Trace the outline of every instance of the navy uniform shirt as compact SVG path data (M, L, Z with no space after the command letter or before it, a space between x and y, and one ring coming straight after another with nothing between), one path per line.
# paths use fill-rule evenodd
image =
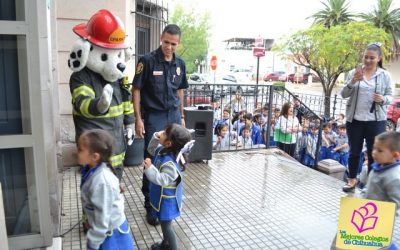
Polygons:
M140 89L141 101L141 108L144 112L149 111L164 111L180 107L180 101L177 95L177 89L184 89L188 88L188 84L186 76L186 70L184 61L180 58L174 55L172 60L169 62L165 60L160 47L158 49L142 57L137 64L135 75L133 82L133 86Z

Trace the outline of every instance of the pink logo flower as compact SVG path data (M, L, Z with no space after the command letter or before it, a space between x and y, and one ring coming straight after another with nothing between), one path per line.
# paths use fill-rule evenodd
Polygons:
M372 202L368 202L357 210L354 210L352 216L351 223L355 226L359 233L363 232L364 231L374 229L378 219L378 217L373 215L377 212L377 206Z

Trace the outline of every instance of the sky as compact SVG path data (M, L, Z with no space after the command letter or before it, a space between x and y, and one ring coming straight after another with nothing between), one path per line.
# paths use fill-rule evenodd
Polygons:
M308 28L311 24L313 20L307 18L324 7L320 0L247 0L243 1L233 0L170 0L171 15L175 4L179 3L185 7L192 7L200 13L209 12L211 16L211 30L212 36L210 45L213 46L214 44L233 37L248 37L246 38L259 37L278 39L284 35L288 35L300 29ZM376 4L377 0L349 0L350 11L355 12L370 12ZM395 7L400 7L400 0L393 0Z

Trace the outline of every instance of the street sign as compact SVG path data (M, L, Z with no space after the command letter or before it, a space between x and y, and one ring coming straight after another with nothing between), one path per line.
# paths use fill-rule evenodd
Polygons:
M210 66L213 71L215 71L217 68L217 58L214 54L211 58Z
M265 48L261 47L254 47L253 50L253 55L257 57L264 57L265 55Z
M262 38L255 38L255 41L254 46L257 47L264 47L264 39Z

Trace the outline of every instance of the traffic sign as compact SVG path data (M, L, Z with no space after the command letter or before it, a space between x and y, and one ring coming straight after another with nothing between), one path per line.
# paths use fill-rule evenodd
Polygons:
M215 71L217 68L217 58L214 54L211 58L210 66L213 71Z
M253 55L257 57L264 57L265 55L265 48L259 47L254 47L253 50Z
M264 39L262 38L255 38L255 42L254 46L257 47L264 47Z

